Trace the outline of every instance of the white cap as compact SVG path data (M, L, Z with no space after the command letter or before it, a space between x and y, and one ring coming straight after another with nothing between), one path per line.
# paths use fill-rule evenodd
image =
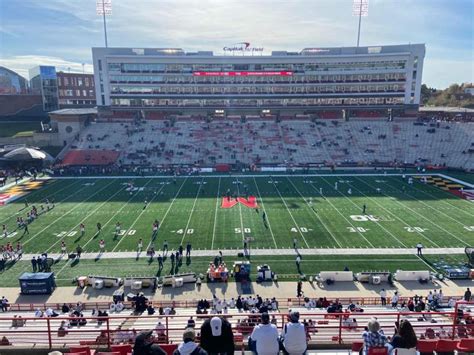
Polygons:
M221 318L217 317L213 317L210 322L212 334L214 336L221 336L222 332L222 322Z

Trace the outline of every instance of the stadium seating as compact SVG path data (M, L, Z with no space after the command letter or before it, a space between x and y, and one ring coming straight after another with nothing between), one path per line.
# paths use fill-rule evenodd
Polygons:
M105 122L93 124L86 128L72 145L73 149L90 150L116 151L121 154L119 160L123 165L156 165L185 164L205 166L213 166L220 163L229 164L237 163L267 165L285 164L290 165L318 164L333 165L368 165L376 163L380 165L411 164L436 165L470 169L474 168L474 160L469 152L474 142L474 123L426 123L411 121L397 121L353 119L349 121L321 119L314 122L307 120L284 120L280 122L260 119L244 121L230 119L207 122L189 119L172 122L168 120L153 120L138 124L132 122Z

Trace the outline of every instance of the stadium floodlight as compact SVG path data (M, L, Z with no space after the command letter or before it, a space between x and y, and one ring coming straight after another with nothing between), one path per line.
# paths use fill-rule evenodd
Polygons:
M111 15L112 13L112 0L97 0L96 3L96 13L103 16L105 44L106 49L108 46L107 34L106 23L106 15Z
M362 17L367 17L368 15L368 5L369 0L353 0L353 15L359 17L358 31L357 42L357 47L359 47L360 38L361 20Z

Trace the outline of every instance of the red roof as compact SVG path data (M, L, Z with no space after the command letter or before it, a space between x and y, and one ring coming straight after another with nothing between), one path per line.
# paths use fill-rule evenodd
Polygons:
M116 162L121 152L110 150L72 150L67 153L63 159L62 164L65 165L108 165L112 164Z

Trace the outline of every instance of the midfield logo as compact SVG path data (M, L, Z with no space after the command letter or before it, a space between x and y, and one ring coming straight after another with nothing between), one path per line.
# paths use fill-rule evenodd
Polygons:
M249 208L258 208L258 205L255 196L249 196L247 199L242 197L237 197L237 199L233 198L225 197L223 197L221 205L222 208L227 208L225 209L231 208L238 204L239 203Z

